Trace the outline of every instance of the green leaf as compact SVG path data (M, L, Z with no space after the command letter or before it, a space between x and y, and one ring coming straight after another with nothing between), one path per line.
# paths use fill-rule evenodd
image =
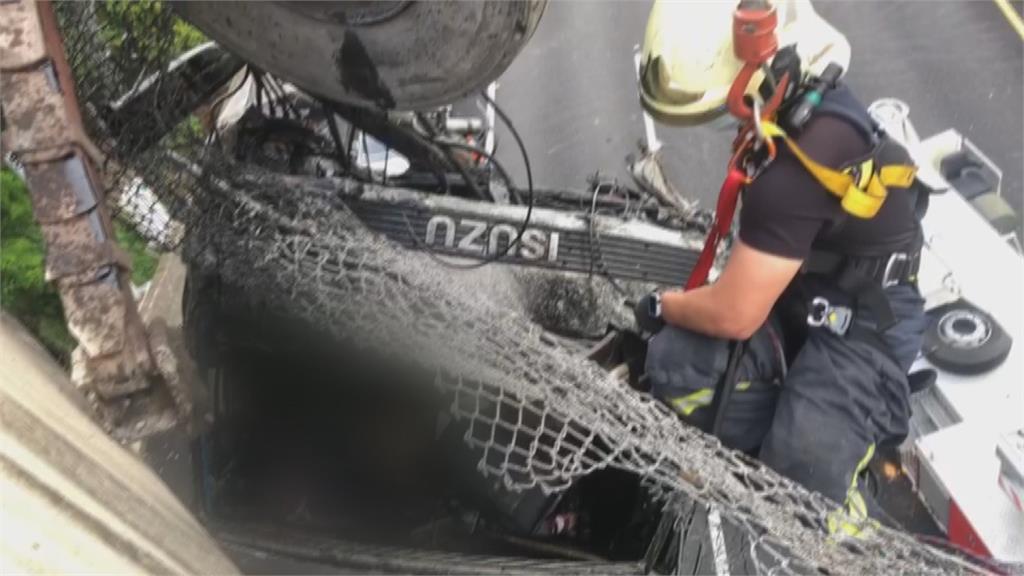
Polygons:
M53 287L45 282L44 265L45 253L41 234L33 216L29 194L23 182L13 171L4 168L0 174L0 307L15 317L59 360L67 364L74 342L67 330L58 295Z
M119 222L115 222L115 234L117 241L121 248L127 251L131 258L133 268L132 273L132 281L137 285L141 285L153 278L158 262L158 257L148 246L147 242L131 228Z
M45 279L45 249L40 230L34 219L29 193L21 179L11 170L4 168L0 174L0 306L26 326L55 357L66 363L75 344L67 330L58 293ZM133 267L132 281L141 285L153 277L158 261L158 255L151 250L144 239L128 226L120 222L115 222L115 235L119 244L130 255Z

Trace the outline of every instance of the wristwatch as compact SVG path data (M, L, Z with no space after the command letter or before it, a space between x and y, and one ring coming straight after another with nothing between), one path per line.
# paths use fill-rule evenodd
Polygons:
M656 291L651 293L651 297L649 300L649 313L651 318L656 319L662 319L662 296L661 292Z

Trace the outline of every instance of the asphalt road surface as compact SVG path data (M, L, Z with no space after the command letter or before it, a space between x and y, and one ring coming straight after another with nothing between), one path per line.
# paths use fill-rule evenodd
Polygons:
M854 52L847 80L865 103L881 97L896 97L910 104L912 121L923 138L953 126L978 145L1004 171L1003 194L1019 214L1022 206L1024 111L1024 45L993 2L982 0L898 2L866 2L846 0L816 3L817 11L847 36ZM644 136L642 115L635 87L634 46L641 43L651 2L550 2L533 38L499 81L498 101L512 117L529 150L535 182L548 186L585 188L587 177L596 171L627 181L624 159ZM708 127L676 128L659 125L657 135L665 143L664 164L677 187L712 207L728 156L732 133ZM499 156L519 178L523 173L510 138L499 131Z

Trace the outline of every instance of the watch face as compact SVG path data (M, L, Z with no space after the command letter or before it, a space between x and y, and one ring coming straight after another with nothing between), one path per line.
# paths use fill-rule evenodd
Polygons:
M650 315L654 318L660 318L661 314L661 298L660 294L654 294L649 303L649 309Z

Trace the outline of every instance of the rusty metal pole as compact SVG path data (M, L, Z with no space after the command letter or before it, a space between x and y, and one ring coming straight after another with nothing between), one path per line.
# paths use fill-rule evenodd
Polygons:
M164 343L151 340L137 310L130 284L131 261L116 243L96 166L102 164L102 156L84 133L72 77L65 56L53 9L49 2L21 0L0 2L0 100L3 112L3 147L22 166L31 196L34 215L41 228L46 247L45 273L60 295L69 331L78 343L72 355L72 380L84 393L103 425L116 437L130 440L169 428L192 409L188 391L176 373L174 356Z

